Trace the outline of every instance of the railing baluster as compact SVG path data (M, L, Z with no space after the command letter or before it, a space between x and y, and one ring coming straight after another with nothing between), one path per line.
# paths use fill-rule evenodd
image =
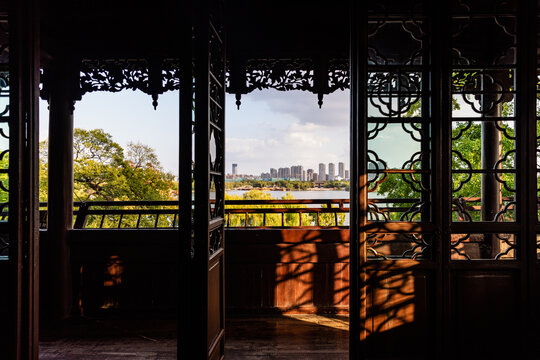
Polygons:
M75 230L76 229L81 229L85 228L87 220L88 210L88 204L86 203L82 203L78 208L74 225Z
M285 222L287 214L299 214L299 227L315 226L320 227L326 227L335 226L345 228L339 224L341 214L345 214L344 220L346 224L350 224L350 218L348 214L350 210L349 199L319 200L301 200L236 200L228 201L227 205L233 207L225 209L227 227L231 227L232 216L239 217L244 214L244 222L243 227L269 227L268 217L274 218L281 214L281 227L291 226ZM94 202L75 202L74 221L73 228L78 229L87 228L89 222L95 228L124 228L124 226L139 228L143 225L142 216L148 217L148 222L151 222L151 216L155 215L154 228L158 228L160 215L165 215L167 219L166 226L171 227L170 219L173 215L172 228L178 227L178 202L168 201L120 201L116 202L96 201ZM410 206L419 200L417 199L369 199L372 206L368 215L370 220L393 219L399 214L410 210ZM452 199L465 203L467 211L472 213L480 211L480 198ZM46 210L40 210L40 227L46 226ZM137 217L135 225L124 219L128 215ZM7 212L5 209L0 211L0 219L6 216ZM261 213L263 220L262 225L254 220L259 218ZM503 197L503 201L508 202L513 199L509 197ZM333 212L334 225L326 221L332 218ZM118 225L114 225L114 220L119 215ZM47 203L40 203L41 209L46 207ZM303 218L304 213L308 213L310 217ZM514 209L513 205L509 205L508 210ZM111 224L104 222L111 220ZM250 215L253 220L250 224Z

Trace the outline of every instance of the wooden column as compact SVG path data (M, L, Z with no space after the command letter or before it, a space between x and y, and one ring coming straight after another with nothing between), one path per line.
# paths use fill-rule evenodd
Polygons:
M41 244L51 249L47 252L51 257L50 267L52 276L49 280L50 291L44 292L50 294L51 320L55 322L63 320L69 317L71 313L71 279L70 252L68 240L68 230L72 228L73 220L73 124L74 96L71 85L74 77L70 77L69 64L61 60L56 60L51 67L49 75L50 84L49 105L49 143L48 162L49 166L48 183L48 244Z
M192 113L193 105L193 80L192 33L191 2L185 1L181 3L179 12L182 16L179 32L181 51L179 110L180 121L179 128L179 210L179 232L180 241L178 258L179 282L178 294L179 298L178 313L178 330L177 353L179 359L189 359L191 355L192 328L189 326L191 317L191 306L190 290L193 286L191 266L192 234L193 229L192 218L192 169L193 163L192 152L193 140L192 136L193 126L193 117Z
M366 350L362 342L367 337L366 324L367 293L366 288L367 274L364 268L367 260L366 228L368 215L367 188L368 171L367 166L367 94L366 90L367 78L367 12L365 3L351 0L349 4L350 12L350 43L349 56L350 78L350 200L350 306L349 359L364 359Z

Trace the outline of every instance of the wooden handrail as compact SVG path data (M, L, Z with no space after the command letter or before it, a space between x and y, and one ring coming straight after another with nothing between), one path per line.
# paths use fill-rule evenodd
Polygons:
M225 200L225 220L228 227L270 228L281 227L341 227L346 228L348 224L349 199L324 199L248 200ZM145 228L178 228L178 201L93 201L91 202L74 202L74 229ZM376 207L375 216L381 216L390 219L391 214L398 214L408 212L420 199L392 199L376 198L368 201ZM454 199L454 203L465 204L468 211L478 211L480 207L476 204L481 198L468 198ZM47 203L40 203L41 227L46 229L47 211ZM272 220L273 215L281 216L280 220ZM215 206L215 200L210 200L210 206ZM504 201L511 201L511 198L503 198ZM262 215L262 219L257 218Z

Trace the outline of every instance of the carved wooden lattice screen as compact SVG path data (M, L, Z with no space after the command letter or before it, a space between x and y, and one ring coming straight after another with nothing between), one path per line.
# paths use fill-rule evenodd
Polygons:
M13 332L9 328L14 326L16 319L12 317L13 311L13 294L8 290L13 290L13 278L16 273L12 270L16 264L16 251L10 247L8 216L9 184L9 102L10 98L9 57L9 49L8 16L3 16L0 20L0 47L1 51L0 56L0 106L2 109L0 112L0 142L1 146L0 159L2 166L0 170L0 207L1 211L0 220L0 276L2 279L2 286L4 290L0 294L0 317L9 320L4 322L7 326L3 325L0 329L0 348L6 349L4 351L0 350L0 354L11 355L15 347L12 345L13 337Z
M433 352L434 335L429 329L429 319L434 317L435 299L429 295L434 289L437 263L433 248L440 234L434 223L433 198L433 127L430 43L431 29L427 9L421 6L408 9L389 8L380 3L368 7L367 32L366 124L367 174L365 187L367 194L367 222L372 225L365 235L365 256L361 265L367 280L363 293L362 329L366 353L383 356L410 355L413 350L408 345L418 337L426 339L425 352ZM387 16L389 10L395 14Z
M210 1L204 6L194 8L194 110L193 137L194 161L193 166L194 198L192 214L193 232L190 277L191 284L188 295L190 299L188 329L190 341L184 343L187 348L186 352L190 358L221 359L224 354L224 210L224 154L225 136L224 132L225 100L225 49L221 2ZM212 194L215 194L215 201L211 204Z
M528 1L450 1L437 4L413 0L376 2L353 10L351 68L353 161L357 156L356 192L352 193L353 220L352 241L358 244L357 280L353 279L351 318L351 358L362 356L427 358L442 357L515 355L532 348L523 331L535 310L538 287L535 282L537 249L537 171L537 143L536 90L536 34L530 34L536 23L536 8ZM485 346L503 337L506 344ZM360 324L358 328L353 324L357 316Z

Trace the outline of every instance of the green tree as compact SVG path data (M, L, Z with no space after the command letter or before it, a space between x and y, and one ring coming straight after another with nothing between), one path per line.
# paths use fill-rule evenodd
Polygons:
M178 185L174 175L163 170L153 148L139 143L128 143L126 151L113 140L112 136L101 129L88 130L80 129L74 129L74 199L81 201L92 201L103 200L107 201L124 200L172 200L177 199ZM40 143L40 201L46 201L48 185L48 161L47 156L48 142L46 140Z
M482 152L481 145L481 122L458 121L453 123L452 134L452 169L459 170L480 169ZM377 194L389 199L419 199L421 194L411 184L411 174L397 174L388 176L377 188ZM451 195L455 198L462 198L467 199L481 196L481 174L472 174L474 175L453 173L452 185L455 192ZM502 169L515 169L515 153L511 150L515 149L514 140L514 127L508 122L500 121L498 125L501 136L501 157L505 160L500 163ZM510 173L499 174L499 179L504 182L501 187L501 196L514 196L514 175ZM513 103L502 103L502 116L513 116ZM412 117L419 111L419 107L412 107L407 116ZM453 110L459 110L461 105L453 98ZM414 164L413 169L420 170L420 162ZM421 174L413 175L417 181L421 180ZM402 213L398 212L393 215L397 220ZM480 213L474 213L473 216L480 217ZM404 205L396 204L393 207L399 207Z
M124 158L124 152L121 146L112 140L112 136L101 129L88 130L80 129L75 129L74 134L74 192L75 198L82 201L103 200L113 201L116 200L128 200L129 185L122 171L126 166Z
M286 226L300 226L300 215L302 218L302 226L317 226L317 214L304 212L300 214L292 212L290 213L285 213L283 219L281 213L275 213L269 212L265 214L248 214L246 226L251 227L265 226L272 227ZM304 209L308 207L303 204L265 204L263 205L226 205L226 209L273 209L277 208L282 209ZM258 190L252 190L243 194L242 196L225 194L225 200L275 200L269 192ZM321 213L319 217L319 226L344 226L347 214L339 213L337 217L337 225L334 213ZM230 227L244 227L246 220L246 214L230 214L227 220ZM295 200L294 196L287 192L280 200Z

